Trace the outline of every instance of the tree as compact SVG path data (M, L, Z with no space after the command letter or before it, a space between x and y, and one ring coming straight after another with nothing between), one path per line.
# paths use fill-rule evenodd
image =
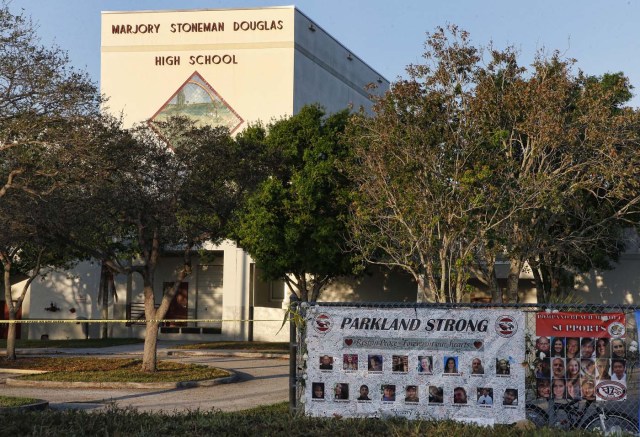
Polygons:
M235 233L241 247L248 251L264 273L265 279L284 279L289 288L303 301L316 301L324 287L337 277L354 272L351 254L345 252L344 242L347 232L344 222L348 209L349 180L340 171L337 164L349 157L350 150L340 137L346 125L348 112L344 111L325 117L324 111L319 106L305 106L294 116L277 121L268 126L264 141L273 165L269 176L248 199L239 219Z
M418 285L418 300L433 301L462 301L474 253L480 246L482 235L494 227L501 218L488 212L486 207L501 189L488 183L492 177L491 153L474 140L474 124L467 116L473 102L474 77L480 57L477 49L469 45L469 35L453 27L451 43L442 28L428 39L425 57L430 63L408 67L409 79L398 81L387 94L378 100L374 107L375 117L369 117L364 114L354 117L347 131L347 137L354 147L355 158L347 169L357 188L350 224L353 246L364 254L368 262L399 267L410 273Z
M636 112L620 107L630 96L628 82L621 73L595 78L571 72L572 60L562 60L556 52L550 58L538 57L527 76L525 69L517 66L515 54L494 52L489 68L478 76L476 91L477 110L475 117L481 128L480 135L487 139L500 164L496 177L505 180L501 206L529 202L529 206L503 222L499 231L501 245L493 245L510 263L506 300L518 300L518 278L525 261L532 268L540 302L572 291L574 274L595 267L607 268L623 248L621 241L622 229L635 214L639 191L633 185L636 178L631 169L638 161L638 120Z
M494 301L516 301L519 273L527 261L538 276L540 289L559 281L550 272L573 272L595 262L594 249L602 260L619 252L619 226L631 218L638 201L637 178L629 171L638 161L636 112L618 107L629 93L622 76L600 80L571 73L571 61L561 59L557 53L548 58L540 55L530 70L518 65L516 51L488 49L488 60L483 60L484 52L470 43L469 35L455 26L435 31L427 40L426 63L408 67L409 79L397 82L375 105L375 117L355 116L346 131L356 156L347 170L358 188L351 215L352 245L362 251L370 262L399 266L411 273L418 284L418 298L430 301L457 301L468 299L470 276L481 280L491 292ZM503 298L494 269L497 259L507 259L510 264L507 293Z
M16 320L32 281L40 276L44 276L54 268L69 268L75 261L79 254L73 252L62 242L56 241L48 231L47 223L48 217L55 213L55 206L41 198L36 198L22 191L11 191L7 193L0 204L0 264L2 264L3 276L2 286L10 320ZM16 360L15 346L17 327L16 323L10 323L7 328L6 360ZM19 290L12 291L12 285L21 282Z
M87 256L99 260L113 272L123 274L138 274L142 277L146 325L142 370L152 372L156 370L158 329L182 281L191 274L191 254L208 240L215 243L225 237L227 224L255 174L250 172L248 156L225 128L196 128L185 119L174 119L161 126L164 133L170 132L171 148L161 140L145 125L131 130L122 129L118 120L103 118L102 125L94 128L92 137L88 137L73 168L73 180L57 193L61 196L58 203L67 212L57 215L63 220L57 224L57 238L68 241ZM177 252L182 254L182 262L175 272L173 287L159 291L155 289L154 278L160 256Z
M82 118L97 114L100 97L96 87L85 73L71 69L66 53L56 47L48 48L40 45L33 23L23 15L14 15L9 10L8 1L4 0L0 2L0 210L1 222L0 255L4 274L3 289L10 320L15 320L28 288L24 287L17 297L12 295L10 285L27 275L27 285L49 265L65 265L68 260L61 252L61 246L49 239L36 212L46 209L46 197L60 186L63 170L68 159L69 144L79 139L76 126ZM15 324L10 324L8 331L7 356L15 359Z
M24 15L13 15L9 9L7 0L1 0L0 5L0 152L4 153L9 149L24 145L35 145L46 146L51 143L65 142L64 129L71 118L98 113L100 96L95 85L84 72L77 71L71 67L66 52L57 47L43 47L39 42L34 24ZM19 161L14 161L15 166L10 168L3 165L0 183L0 199L4 196L9 189L22 189L29 190L29 181L34 169L25 168Z

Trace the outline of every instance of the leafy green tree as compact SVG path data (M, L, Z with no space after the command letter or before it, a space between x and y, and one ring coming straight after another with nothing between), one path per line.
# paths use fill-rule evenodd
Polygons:
M16 320L30 286L34 279L45 275L55 268L69 268L80 255L72 252L65 244L55 240L47 229L47 219L51 214L55 214L55 206L40 197L36 198L25 192L11 190L4 197L0 205L0 262L3 272L2 289L10 320ZM15 346L17 326L14 322L7 326L6 360L16 360Z
M64 171L70 157L70 145L83 137L80 133L85 118L97 114L100 98L97 88L85 73L76 71L70 66L66 53L57 47L44 47L39 42L34 25L27 16L10 13L8 0L0 1L0 217L0 258L3 268L3 289L10 320L15 320L31 281L46 270L45 266L66 266L67 259L61 245L50 239L38 214L50 214L56 212L48 208L47 197L60 186L64 179ZM15 324L10 324L8 330L7 356L15 359ZM28 277L26 286L16 297L11 294L11 284Z
M468 34L453 27L451 42L442 28L427 40L426 64L412 65L407 69L409 78L395 83L390 91L375 103L373 118L363 114L353 118L347 133L348 141L353 144L355 157L347 169L357 188L350 221L352 246L364 254L367 262L399 267L411 274L418 285L418 301L462 301L474 254L481 246L482 236L496 226L500 218L487 212L487 206L501 189L489 183L492 177L491 154L473 139L475 126L467 116L472 107L475 71L480 58L478 50L470 45Z
M302 301L316 301L324 287L337 277L355 271L351 254L345 252L344 243L347 231L344 222L348 209L349 181L339 169L338 163L349 158L351 149L340 139L349 117L347 110L327 116L319 106L304 106L297 115L276 121L268 126L265 134L254 132L254 136L264 139L267 155L266 162L271 164L272 172L249 198L240 216L235 233L240 245L250 254L263 271L266 279L283 279Z
M541 302L568 277L614 256L621 250L620 229L637 219L638 179L631 169L638 164L638 113L621 105L629 95L628 81L620 74L595 78L571 72L572 61L561 59L557 53L549 57L539 56L530 69L519 66L514 49L497 50L493 48L484 52L471 44L468 34L454 26L430 34L426 44L425 63L408 67L409 79L397 82L375 105L375 117L355 116L347 131L356 158L347 169L357 188L350 221L353 247L362 251L369 262L402 267L413 275L418 285L418 299L430 301L459 301L469 299L468 278L477 277L490 291L494 301L518 301L518 280L525 261L533 268ZM507 293L503 297L494 266L499 259L510 261Z
M538 57L530 72L517 66L514 53L498 55L495 51L489 68L478 76L476 90L477 112L472 114L481 128L480 135L499 158L495 177L504 181L500 205L528 205L503 222L498 232L500 245L492 245L510 264L506 298L512 302L518 299L518 278L525 262L532 268L540 301L561 297L572 290L574 274L594 267L607 268L609 260L615 259L623 247L621 239L623 229L633 218L639 192L633 185L635 178L630 166L637 164L638 118L633 110L621 106L630 95L628 83L622 74L606 75L601 78L587 77L582 73L574 74L571 69L573 61L560 59L557 53L548 58Z
M69 127L68 121L73 118L97 113L100 100L96 85L90 80L85 72L77 71L71 67L66 52L57 47L44 47L39 42L35 26L27 16L11 14L7 0L1 0L0 5L0 152L4 153L9 149L21 146L47 146L67 142L65 130ZM3 164L0 182L0 199L10 189L30 189L29 183L35 169L21 164L19 160L12 160L13 168ZM24 160L31 163L28 156ZM28 155L28 147L24 151Z
M251 172L251 163L241 146L222 128L196 128L185 119L172 119L162 126L164 132L171 132L169 147L144 125L129 131L122 129L118 121L104 118L102 126L97 126L82 148L83 152L72 167L73 180L60 191L59 205L66 210L57 216L62 220L56 225L58 239L69 241L78 251L102 262L113 273L141 275L145 308L146 327L142 369L151 372L156 370L159 320L164 318L181 282L192 273L191 255L206 242L218 242L226 236L227 224L256 174ZM174 273L174 286L165 290L156 290L153 281L161 255L182 253L182 261Z

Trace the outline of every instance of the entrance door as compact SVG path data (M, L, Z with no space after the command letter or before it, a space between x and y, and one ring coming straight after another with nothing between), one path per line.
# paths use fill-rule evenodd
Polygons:
M222 320L223 291L223 265L199 265L197 273L197 319ZM215 322L203 322L198 324L198 326L206 327L221 328L222 324L219 320Z
M165 316L165 319L173 319L188 320L188 282L182 282L179 287L173 299ZM166 326L187 326L187 322L168 322ZM167 282L163 284L165 290L174 286L174 282Z

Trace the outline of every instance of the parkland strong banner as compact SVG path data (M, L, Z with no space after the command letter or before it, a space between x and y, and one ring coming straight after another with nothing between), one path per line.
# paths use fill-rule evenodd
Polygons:
M372 417L400 416L415 419L454 419L488 424L497 423L511 423L525 418L525 320L522 311L510 309L453 309L325 307L318 305L309 308L306 319L307 353L304 401L306 414L317 416Z

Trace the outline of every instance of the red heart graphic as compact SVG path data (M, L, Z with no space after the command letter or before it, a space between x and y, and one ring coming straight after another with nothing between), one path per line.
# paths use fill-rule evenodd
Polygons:
M474 347L477 349L479 349L483 346L483 342L481 341L475 341L474 343Z
M345 343L347 346L351 346L353 342L353 340L351 339L345 339Z

